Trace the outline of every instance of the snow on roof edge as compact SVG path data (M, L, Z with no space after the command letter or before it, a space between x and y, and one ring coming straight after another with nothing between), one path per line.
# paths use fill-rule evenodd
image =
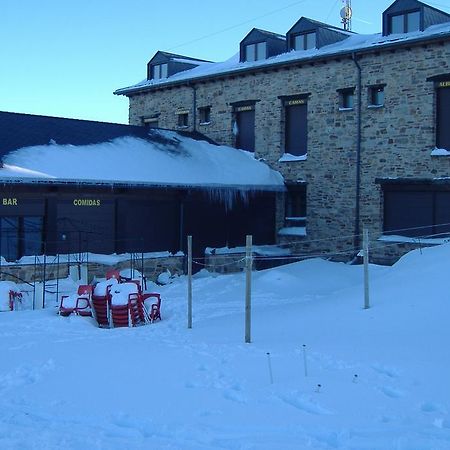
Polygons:
M440 24L430 26L428 30L396 35L383 36L379 33L369 35L357 34L349 35L347 39L312 51L292 51L283 53L261 61L250 64L246 63L237 63L231 66L227 64L234 56L223 62L212 63L208 66L219 66L217 70L204 73L200 72L190 76L186 75L199 68L187 70L174 75L162 81L145 80L133 85L115 90L113 95L125 95L144 90L149 90L155 87L171 86L193 80L198 80L238 73L243 73L251 69L266 69L271 67L324 58L373 50L378 50L404 44L420 43L428 39L440 39L450 37L450 21ZM356 42L352 45L346 45L350 41L361 41L361 43ZM219 68L224 66L223 71Z

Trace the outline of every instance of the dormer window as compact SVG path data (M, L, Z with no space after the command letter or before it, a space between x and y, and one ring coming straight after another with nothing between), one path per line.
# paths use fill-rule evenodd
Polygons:
M250 62L262 60L266 59L266 42L258 42L260 43L249 44L245 46L245 61Z
M311 33L307 33L299 34L294 36L294 49L297 50L307 50L316 48L316 32L309 32Z
M157 80L165 78L169 77L168 76L168 65L169 64L166 63L162 64L158 64L153 66L153 79Z
M416 0L395 0L390 7L383 12L383 36L394 34L401 34L427 30L431 26L450 22L450 14L435 8L420 1Z
M240 43L240 49L239 62L249 62L260 61L285 52L286 50L286 40L284 36L264 30L253 28Z
M420 29L420 11L415 11L402 14L393 15L389 17L389 26L390 34L394 34L407 33L421 30Z

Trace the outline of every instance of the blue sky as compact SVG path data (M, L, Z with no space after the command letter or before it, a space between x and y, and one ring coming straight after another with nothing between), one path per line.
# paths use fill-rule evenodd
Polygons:
M343 0L236 0L217 1L191 0L187 1L173 0L163 1L141 0L57 0L3 0L0 21L0 110L125 123L128 119L128 102L126 98L112 95L113 90L142 81L146 75L146 64L156 51L163 50L214 61L226 60L238 51L240 41L254 26L283 34L302 16L340 26L339 12ZM353 31L360 33L375 33L381 31L381 14L394 0L353 0ZM450 13L450 0L427 3Z

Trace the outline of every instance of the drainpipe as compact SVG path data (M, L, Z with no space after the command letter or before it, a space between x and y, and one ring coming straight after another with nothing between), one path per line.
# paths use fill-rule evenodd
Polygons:
M355 252L359 252L360 248L360 207L361 175L361 145L362 123L362 70L357 58L356 52L352 54L352 59L356 66L358 71L357 90L358 91L357 100L358 105L357 112L357 137L356 160L356 179L355 202L354 246Z
M193 91L193 130L194 132L198 130L196 130L197 124L196 125L197 118L197 89L195 85L193 85L189 84Z

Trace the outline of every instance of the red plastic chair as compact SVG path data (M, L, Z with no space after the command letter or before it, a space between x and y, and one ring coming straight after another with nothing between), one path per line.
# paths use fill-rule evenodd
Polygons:
M111 325L111 301L110 286L108 286L106 290L106 295L92 295L92 305L95 318L99 326L103 328L109 328Z
M160 311L161 309L161 297L159 293L148 293L142 295L142 302L143 304L149 320L152 324L156 319L162 320ZM153 297L156 298L156 302L152 304L151 304L150 308L146 307L145 305L145 301Z
M112 269L106 272L106 278L107 280L113 278L117 279L120 283L121 279L121 278L119 270L115 269Z
M77 292L77 296L75 300L75 304L70 306L64 305L64 300L72 297L68 295L65 295L61 297L60 305L58 313L63 316L68 316L73 313L85 316L91 316L91 307L92 293L93 289L91 285L79 285Z
M80 285L78 289L78 296L75 309L75 314L83 316L92 316L92 305L91 305L93 290L93 285Z
M16 303L22 303L23 296L22 293L16 291L10 290L9 293L9 307L12 312L13 310L14 312Z

